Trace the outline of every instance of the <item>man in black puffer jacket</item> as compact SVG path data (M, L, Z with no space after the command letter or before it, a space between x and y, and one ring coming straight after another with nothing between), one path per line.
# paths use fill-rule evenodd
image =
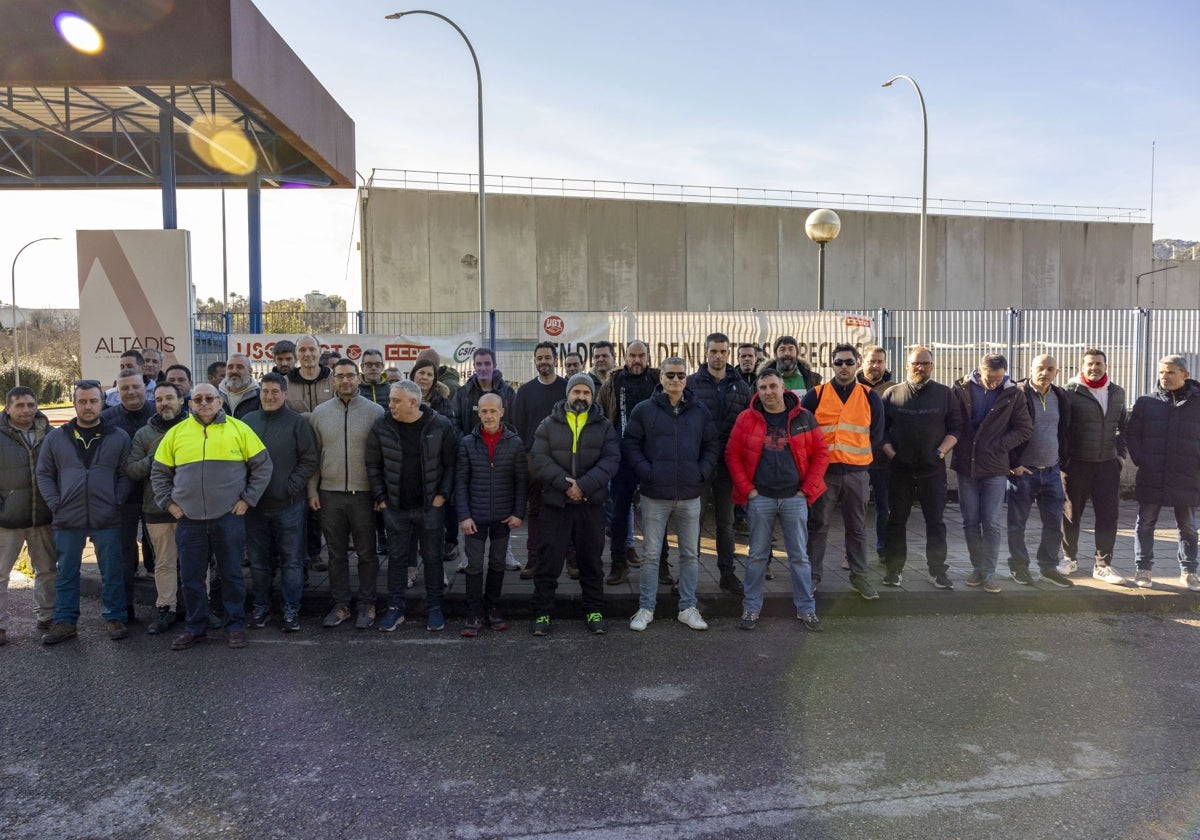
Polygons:
M503 401L497 393L487 393L480 398L476 409L481 424L459 442L456 468L455 503L460 529L465 536L467 617L462 636L475 637L482 626L485 614L488 625L497 632L507 628L499 608L510 531L520 526L527 504L528 468L524 445L520 437L502 423L504 415ZM485 543L490 542L485 589L483 570Z
M575 542L586 625L591 633L603 633L603 584L601 558L604 541L604 504L608 485L620 465L620 445L616 431L593 400L595 383L589 374L577 373L568 380L567 396L537 428L532 454L533 475L543 486L542 528L533 599L533 634L548 635L555 593L569 542Z
M388 609L378 626L381 631L391 632L405 619L408 557L413 534L418 538L425 576L427 616L427 631L444 630L442 556L440 542L445 532L445 506L452 494L459 436L451 421L421 402L421 389L416 383L406 380L394 384L390 395L389 412L376 421L368 434L366 444L366 469L376 510L384 512L388 536Z
M694 630L708 629L696 606L696 586L698 582L698 553L702 507L701 493L707 488L715 469L720 448L716 427L708 410L685 385L686 370L683 358L671 357L662 362L659 386L651 398L637 405L630 416L621 442L623 461L632 467L640 483L643 533L647 546L662 545L669 520L674 519L680 552L679 601L678 620ZM629 623L632 630L641 631L653 620L658 582L658 559L654 551L647 551L644 558L639 580L639 608Z
M1138 503L1135 549L1136 566L1135 585L1150 589L1156 524L1162 507L1172 507L1179 532L1177 556L1180 566L1180 584L1191 591L1200 591L1200 577L1197 573L1197 532L1194 509L1200 505L1200 383L1190 378L1186 360L1180 355L1168 355L1159 360L1157 374L1158 386L1152 393L1138 398L1132 409L1126 431L1129 454L1138 468L1135 486L1135 497Z
M716 427L719 449L717 466L701 495L701 522L704 502L711 498L714 512L719 582L720 589L741 596L744 588L735 573L734 507L732 500L732 483L724 459L725 446L738 416L749 404L752 395L750 386L734 367L729 364L730 342L724 333L713 333L706 337L706 361L687 379L687 385L697 400L706 406Z

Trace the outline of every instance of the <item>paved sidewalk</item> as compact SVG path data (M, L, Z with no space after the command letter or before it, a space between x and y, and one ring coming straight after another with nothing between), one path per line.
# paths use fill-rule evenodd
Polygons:
M1073 578L1077 586L1066 590L1040 581L1025 587L1008 578L1006 543L1002 546L999 575L1004 592L992 595L964 584L970 568L957 504L947 506L950 576L956 587L951 591L936 591L928 582L923 554L917 550L924 547L923 522L917 510L911 517L909 531L910 556L900 588L882 586L882 568L870 551L868 575L881 597L868 603L849 587L849 572L842 569L842 530L837 521L829 537L824 578L816 597L821 616L937 614L941 613L1132 612L1188 612L1200 609L1200 596L1179 585L1173 532L1160 528L1156 550L1155 587L1149 590L1109 585L1091 578L1092 532L1086 527L1081 535L1080 570ZM735 617L740 615L741 599L719 590L711 518L703 531L698 602L705 617ZM772 562L776 579L766 582L764 614L768 616L792 616L790 581L783 561ZM629 618L637 608L638 569L631 569L627 583L605 587L609 605L605 613L614 623ZM1132 526L1137 508L1133 502L1122 502L1114 568L1131 579L1134 571ZM513 618L528 617L533 581L523 581L515 571L506 575L502 609ZM330 607L327 573L311 573L302 612L315 617ZM464 575L455 573L455 563L444 566L450 582L444 605L449 618L461 617L465 612ZM578 617L581 613L579 586L564 574L559 584L560 617ZM99 595L99 575L88 543L84 560L82 589L85 594ZM140 576L135 586L142 619L150 617L154 600L153 580ZM423 583L419 578L417 586L409 591L408 615L424 616ZM665 587L659 587L658 618L670 618L676 601ZM525 527L512 536L513 553L523 564L525 555ZM743 576L746 546L745 536L737 535L739 577ZM1040 529L1035 513L1028 539L1034 546ZM673 570L678 557L672 537L671 560ZM380 574L381 604L386 575ZM1085 518L1085 527L1091 523L1090 509Z

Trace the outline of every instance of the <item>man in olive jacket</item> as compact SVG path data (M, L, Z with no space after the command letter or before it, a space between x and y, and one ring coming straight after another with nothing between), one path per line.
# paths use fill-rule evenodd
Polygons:
M4 411L0 415L0 645L6 644L9 621L8 600L8 582L13 567L23 546L27 546L34 573L34 591L35 613L39 630L49 630L52 621L55 601L54 588L57 575L53 534L50 525L50 513L36 486L36 469L38 454L50 427L47 417L39 411L35 392L30 388L18 386L8 392Z
M532 453L533 476L542 484L543 502L541 540L532 606L534 635L548 635L558 578L561 574L568 544L573 540L576 548L587 630L596 634L605 632L602 613L603 599L602 554L605 524L604 504L608 484L616 474L621 461L620 444L616 431L593 400L594 381L589 374L578 373L568 381L567 396L537 428Z

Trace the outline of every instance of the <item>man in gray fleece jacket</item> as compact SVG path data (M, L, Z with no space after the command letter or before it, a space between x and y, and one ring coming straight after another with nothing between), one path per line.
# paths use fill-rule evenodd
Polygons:
M378 572L373 501L366 469L366 442L369 431L385 409L359 394L358 366L350 359L342 359L335 365L333 374L335 398L317 405L309 416L320 451L320 464L317 472L308 482L309 509L321 512L321 524L328 551L330 586L334 607L322 622L325 628L335 627L350 618L350 586L347 536L352 535L357 558L359 580L357 629L369 629L374 623Z

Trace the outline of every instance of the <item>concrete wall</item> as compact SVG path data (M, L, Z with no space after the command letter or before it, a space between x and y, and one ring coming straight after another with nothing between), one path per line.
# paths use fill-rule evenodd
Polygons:
M815 309L817 294L817 248L803 233L808 208L702 204L518 195L488 196L488 303L497 310L637 308L642 310ZM1151 225L951 216L929 217L926 304L930 309L1122 308L1140 306L1200 306L1200 286L1193 271L1180 269L1149 276L1135 285L1135 275L1161 265L1151 261ZM384 189L372 187L363 202L363 309L378 311L459 311L477 308L476 194ZM918 308L918 215L840 210L841 236L826 249L826 307L833 309Z

